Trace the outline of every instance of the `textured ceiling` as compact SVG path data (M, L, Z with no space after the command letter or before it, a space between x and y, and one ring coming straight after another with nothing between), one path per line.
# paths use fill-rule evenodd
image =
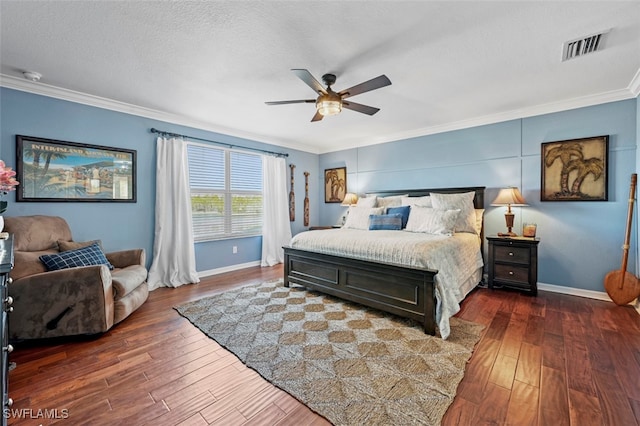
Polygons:
M2 85L36 91L40 88L60 88L158 111L180 123L313 152L325 152L602 102L637 97L640 85L640 2L593 1L589 2L539 2L293 1L197 2L121 1L1 1L0 67ZM319 81L325 72L336 73L338 91L385 73L392 82L390 86L352 98L356 102L381 108L373 117L347 110L312 124L313 104L266 106L265 101L314 98L314 92L291 72L291 68L307 68ZM603 51L561 63L563 42L611 28ZM25 69L42 73L41 83L17 83Z

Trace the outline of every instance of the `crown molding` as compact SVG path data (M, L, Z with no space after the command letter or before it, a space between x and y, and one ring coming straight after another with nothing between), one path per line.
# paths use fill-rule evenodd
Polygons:
M0 73L0 86L86 105L144 117L170 123L255 141L279 147L294 149L315 154L321 154L379 144L486 125L596 105L635 98L640 94L640 68L627 88L551 103L474 118L466 120L375 137L368 137L365 142L360 139L340 143L340 147L330 146L323 148L300 144L294 144L287 140L265 140L264 136L230 128L215 125L175 114L168 113L71 90L65 89Z
M320 154L317 148L301 144L293 144L288 141L280 140L265 140L264 136L226 127L219 126L186 117L105 98L42 83L29 81L25 79L4 74L0 74L0 86L8 88L67 101L114 111L143 117L178 125L190 127L267 144L273 146L298 150L315 154Z
M640 84L640 69L634 78L636 86L636 95L631 86L627 88L598 94L575 98L559 102L538 105L528 108L514 110L441 125L428 127L387 135L377 138L367 138L367 142L363 143L359 140L357 141L342 143L339 149L335 147L327 147L324 153L379 144L424 136L486 125L558 112L613 102L630 99L637 97Z
M640 69L638 69L638 70L628 86L628 88L632 94L637 98L639 94L640 96Z

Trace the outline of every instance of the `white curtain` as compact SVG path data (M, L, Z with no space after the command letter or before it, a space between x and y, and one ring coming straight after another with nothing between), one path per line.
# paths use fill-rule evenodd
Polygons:
M261 266L270 266L284 262L284 252L282 247L289 244L292 236L289 220L286 168L284 157L263 156L263 218L262 251Z
M196 283L200 282L195 265L195 253L192 227L191 204L188 173L188 162L186 145L182 139L158 137L157 144L155 231L153 261L149 272L148 283L151 290L161 287L176 287L190 283Z

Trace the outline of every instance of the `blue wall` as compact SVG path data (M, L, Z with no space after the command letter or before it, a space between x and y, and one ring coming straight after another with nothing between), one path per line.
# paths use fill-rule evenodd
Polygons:
M15 138L17 134L67 141L125 148L137 150L137 203L129 203L15 202L15 193L7 195L9 206L5 216L17 216L37 214L55 215L64 217L70 225L75 241L102 239L106 252L135 247L146 248L148 263L152 259L154 224L156 167L155 142L156 136L148 131L153 127L164 130L222 142L288 153L287 163L296 164L296 178L295 187L297 203L296 222L291 225L295 233L303 229L303 216L304 180L302 172L306 170L313 176L318 176L318 155L172 124L160 121L0 87L0 157L10 166L15 167ZM200 243L196 243L196 265L199 272L259 261L261 256L261 237L255 237ZM319 200L316 191L311 191L311 221L318 217ZM232 246L238 246L238 254L232 254Z
M620 267L627 212L630 175L636 171L636 141L639 136L638 99L623 101L472 128L320 155L320 169L347 166L348 191L361 194L368 191L468 186L486 186L485 207L485 233L490 236L505 229L504 208L489 206L499 189L506 186L519 186L530 207L517 208L515 230L520 234L523 221L538 223L537 235L542 239L539 248L539 283L604 292L603 281L606 273ZM609 202L540 202L541 143L609 134ZM324 224L332 224L345 212L345 207L327 204L322 207L320 218ZM635 271L636 235L634 231L628 270Z
M335 224L346 209L340 205L323 203L323 169L346 166L348 191L362 193L366 191L454 186L486 186L486 234L494 234L504 229L504 209L489 206L499 188L512 185L520 187L530 207L516 208L516 230L520 231L523 221L537 222L540 244L539 282L588 290L603 291L603 278L608 271L619 268L625 227L630 174L636 171L637 157L636 142L640 137L640 100L634 99L472 128L318 155L177 125L155 120L0 87L0 158L15 168L15 134L134 149L138 152L137 203L16 203L14 193L8 196L9 208L5 215L51 214L66 217L77 241L101 238L108 251L143 246L151 259L153 243L155 196L155 136L148 131L151 127L213 140L290 153L287 163L295 164L296 221L291 225L294 234L303 230L304 171L310 171L311 225ZM610 134L609 202L540 202L540 143L545 142ZM197 268L201 272L259 261L261 249L261 237L253 237L196 244ZM635 227L628 269L635 273L637 256ZM232 246L238 246L238 254L232 254Z

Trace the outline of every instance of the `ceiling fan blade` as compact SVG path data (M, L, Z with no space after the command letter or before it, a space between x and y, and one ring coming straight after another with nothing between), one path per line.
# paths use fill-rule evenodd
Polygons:
M320 94L327 94L327 92L320 82L318 82L308 70L304 69L292 69L293 72L304 82L309 86L316 92Z
M306 100L298 100L278 101L273 101L265 102L265 104L270 105L294 104L297 103L314 103L317 101L313 99L308 99Z
M323 115L321 114L317 111L316 113L311 120L311 122L319 121L323 119Z
M381 109L373 107L348 101L343 101L342 104L343 108L351 109L352 110L369 115L373 115L379 111Z
M391 82L386 75L381 75L377 77L349 88L338 93L343 99L386 86L391 85Z

